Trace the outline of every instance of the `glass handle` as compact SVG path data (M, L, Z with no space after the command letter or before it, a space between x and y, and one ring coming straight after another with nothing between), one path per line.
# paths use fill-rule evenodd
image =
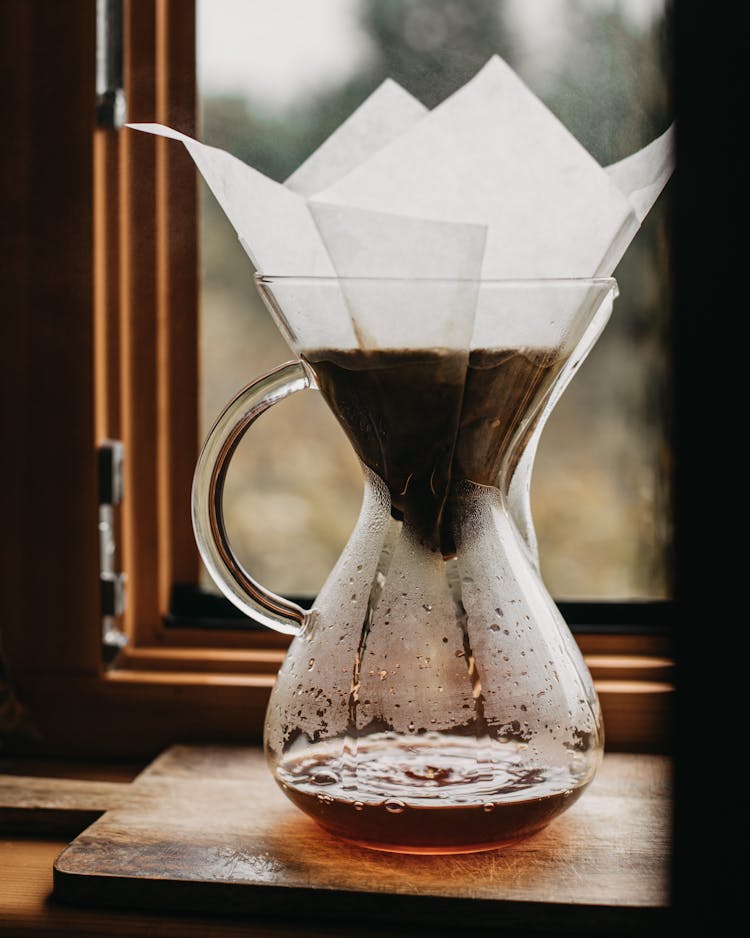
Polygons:
M213 579L228 599L241 610L270 628L289 634L298 634L307 619L308 613L298 605L267 590L244 569L234 554L227 536L223 513L223 491L228 466L241 439L258 417L272 406L294 393L314 386L303 365L297 361L284 364L247 386L229 402L210 430L197 462L192 489L192 519L196 541L203 560Z

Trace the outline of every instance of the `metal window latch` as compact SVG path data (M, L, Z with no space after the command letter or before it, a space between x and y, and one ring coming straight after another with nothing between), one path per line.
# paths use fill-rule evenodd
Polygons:
M121 503L123 496L123 479L124 447L122 442L117 440L103 440L98 448L99 516L98 522L100 553L100 598L102 621L102 638L105 649L116 651L128 642L119 620L125 610L125 591L126 575L117 570L117 548L115 528L115 507Z
M125 125L127 111L123 75L124 26L122 0L97 0L96 7L96 108L97 126L104 128L117 129Z

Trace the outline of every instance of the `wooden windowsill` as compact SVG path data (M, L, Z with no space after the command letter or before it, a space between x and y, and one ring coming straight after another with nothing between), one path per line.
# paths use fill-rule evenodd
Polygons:
M494 857L469 890L481 909L489 875L500 891L502 903L490 913L499 916L492 927L512 926L511 934L589 934L596 925L596 934L637 935L661 934L668 921L669 810L669 759L654 755L609 754L590 792L547 830L509 850L476 856ZM238 934L238 920L164 912L110 910L62 904L52 897L53 865L75 830L61 834L61 814L46 813L51 830L37 824L38 836L7 832L9 820L19 830L19 814L6 807L22 796L29 816L49 799L56 777L83 778L100 782L67 782L65 799L70 810L82 809L91 797L100 811L133 774L134 765L86 765L0 761L0 816L0 930L3 934L44 935L144 935L185 936ZM246 911L242 918L242 935L259 936L351 935L351 925L288 921L288 904L280 902L272 917L261 920ZM329 870L334 882L354 891L355 908L358 886L347 881L347 872L370 859L344 857L339 872ZM362 936L427 934L413 928L371 924L370 929L356 929ZM149 770L157 788L169 780L170 750ZM398 866L408 878L418 872L419 860L401 858L383 865L386 877ZM471 898L465 926L480 935L487 924L487 908L471 922ZM309 841L309 850L336 855L321 832ZM243 764L259 765L260 753L234 748ZM469 856L460 865L468 877L476 865ZM456 934L455 928L444 931L431 927L430 936ZM179 801L186 778L181 777L173 796ZM103 885L91 879L94 897ZM237 763L229 763L229 776L237 772ZM46 776L32 781L22 776Z
M149 912L98 910L61 905L52 898L53 863L68 844L61 836L30 837L18 834L4 836L0 833L0 932L5 936L70 936L76 938L83 936L109 936L115 938L158 935L162 938L220 938L238 935L239 930L237 921L222 921L214 918ZM241 934L247 938L325 938L350 937L352 932L343 927L339 929L326 924L304 927L282 923L252 923L244 920L241 925ZM381 930L358 930L357 935L368 938L384 934ZM389 935L398 936L399 931L388 929Z

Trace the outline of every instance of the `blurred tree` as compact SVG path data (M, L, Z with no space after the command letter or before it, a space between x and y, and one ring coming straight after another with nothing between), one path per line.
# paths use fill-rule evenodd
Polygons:
M469 80L496 51L513 63L512 34L506 23L505 4L492 0L409 0L363 0L359 17L371 41L371 55L361 63L360 70L344 83L309 98L284 112L266 110L260 102L238 97L217 96L202 100L202 139L230 151L273 179L283 180L388 76L399 82L426 105L431 108Z
M508 20L507 4L493 0L415 0L405 3L400 0L368 0L363 4L361 21L373 41L374 55L369 68L371 78L379 81L389 76L404 86L428 107L434 107L470 79L492 55L498 53L512 64L515 49Z
M567 4L560 65L544 101L591 154L603 165L617 161L644 146L665 129L670 119L669 85L664 76L669 70L668 19L656 16L648 25L638 25L623 12L620 4L596 6L586 0L570 0Z

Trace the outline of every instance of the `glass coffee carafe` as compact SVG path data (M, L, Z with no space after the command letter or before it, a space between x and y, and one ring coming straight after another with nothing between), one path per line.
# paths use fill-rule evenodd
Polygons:
M528 498L533 457L542 427L560 394L607 321L617 289L613 279L517 281L257 277L258 288L298 359L255 381L230 402L211 430L197 465L192 499L196 539L210 574L231 601L265 625L295 635L268 703L264 745L272 772L284 792L299 807L332 833L376 849L421 853L463 852L495 848L539 830L574 802L593 778L602 756L603 732L599 703L584 661L540 576ZM320 392L347 434L363 466L365 481L362 509L350 540L309 611L261 587L234 557L222 517L222 486L235 446L256 418L275 403L305 388Z

